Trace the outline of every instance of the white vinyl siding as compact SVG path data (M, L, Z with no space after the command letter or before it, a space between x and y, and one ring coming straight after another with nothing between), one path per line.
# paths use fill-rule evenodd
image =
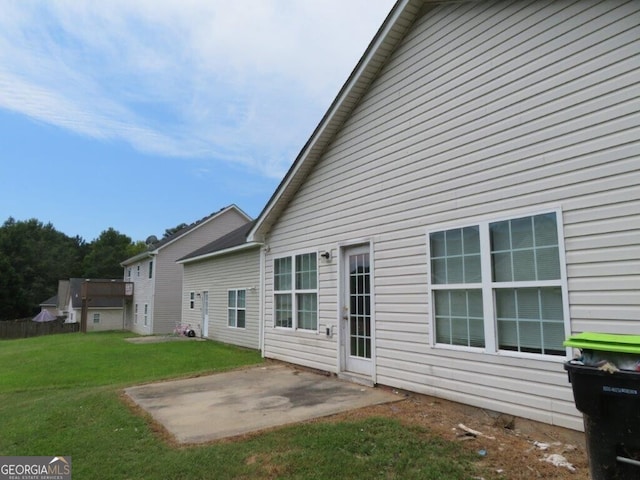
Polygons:
M432 348L429 333L432 320L429 298L426 231L437 225L465 225L506 215L514 218L535 210L562 209L570 331L638 332L640 328L640 296L636 293L640 275L640 161L639 157L640 119L637 79L640 74L640 16L636 2L603 1L561 2L474 2L435 6L418 19L277 220L267 237L270 249L265 259L265 356L337 372L338 336L296 334L273 327L273 259L295 251L314 249L335 251L343 244L371 237L375 279L376 382L581 430L583 426L561 362L465 350ZM318 325L338 326L338 262L318 262Z
M208 337L214 340L255 349L259 349L259 322L260 250L257 246L253 248L203 260L184 264L184 288L188 291L209 291L209 320ZM243 290L245 294L245 328L229 328L228 307L230 290L235 291ZM193 311L189 307L188 298L185 294L185 300L183 304L182 322L199 328L195 331L201 331L202 314L200 304Z

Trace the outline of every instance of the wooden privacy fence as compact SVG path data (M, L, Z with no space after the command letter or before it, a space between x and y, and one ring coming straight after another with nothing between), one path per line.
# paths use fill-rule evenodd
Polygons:
M62 333L69 333L78 332L80 328L80 323L64 323L60 320L48 322L34 322L29 319L25 320L5 321L0 321L0 339L14 339Z

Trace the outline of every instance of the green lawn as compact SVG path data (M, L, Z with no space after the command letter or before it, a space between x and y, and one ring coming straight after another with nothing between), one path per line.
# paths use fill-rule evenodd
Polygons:
M374 418L356 422L303 424L275 430L248 440L201 446L177 448L167 445L155 434L145 419L134 414L120 399L119 394L124 387L148 381L219 371L262 362L258 353L211 342L184 341L147 344L132 344L124 340L127 334L119 333L81 334L77 333L0 342L0 455L55 455L72 457L74 479L338 479L469 479L479 475L473 464L474 459L461 452L457 445L439 440L421 428L407 427L392 419Z

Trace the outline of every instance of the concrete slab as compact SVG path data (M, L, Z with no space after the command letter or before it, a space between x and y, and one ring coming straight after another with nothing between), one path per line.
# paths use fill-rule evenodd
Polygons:
M286 365L277 364L188 379L150 384L129 388L124 391L129 397L169 431L179 443L201 443L328 415L372 405L400 400L398 396L383 390L355 384L290 367Z

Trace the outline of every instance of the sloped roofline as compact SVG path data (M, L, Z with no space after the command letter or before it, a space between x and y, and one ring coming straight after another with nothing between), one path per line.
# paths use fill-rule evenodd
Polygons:
M398 0L393 7L359 61L309 139L303 147L290 168L260 214L255 225L246 237L248 242L264 241L264 236L271 228L310 172L376 77L380 70L403 39L420 13L424 4L439 4L447 2L435 2L420 0Z
M238 228L200 248L177 260L176 263L181 264L186 264L224 255L231 253L258 247L263 244L259 242L247 242L247 235L255 223L255 220Z
M163 239L152 245L148 250L127 259L119 264L123 267L139 261L143 259L152 257L158 254L160 250L170 245L192 231L194 231L225 213L231 210L235 210L240 214L245 217L247 221L253 220L241 209L234 203L217 211L185 227L177 232Z

